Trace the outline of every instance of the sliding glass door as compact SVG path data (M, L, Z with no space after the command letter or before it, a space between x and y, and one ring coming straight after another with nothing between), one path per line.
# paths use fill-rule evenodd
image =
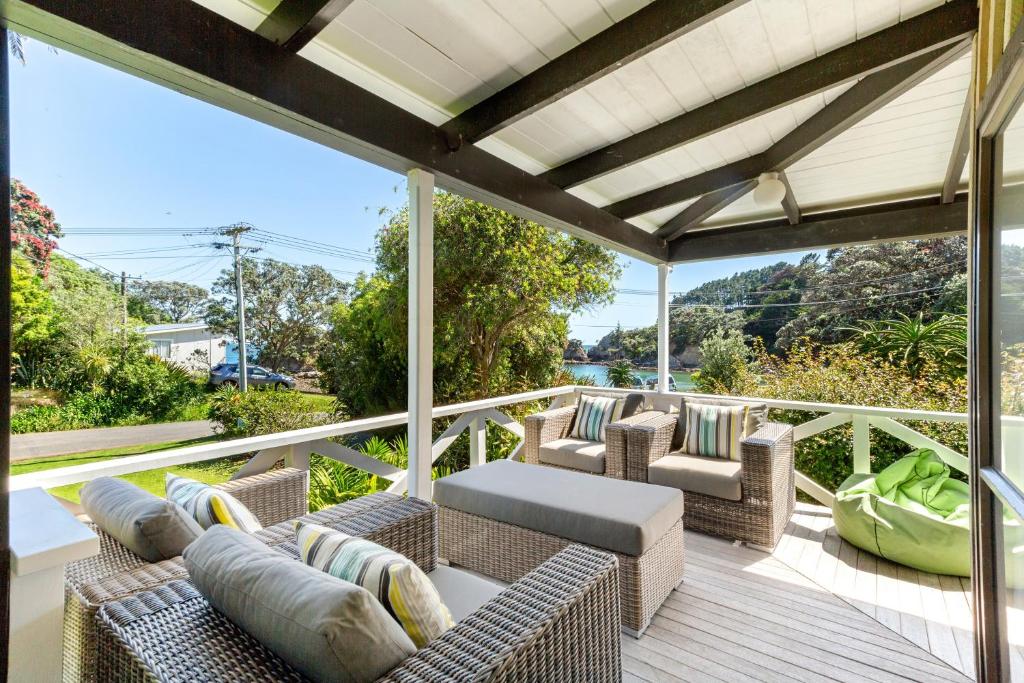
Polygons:
M971 229L972 305L971 426L973 565L978 681L1024 680L1024 107L1024 50L1012 41L978 109L974 187L974 211Z

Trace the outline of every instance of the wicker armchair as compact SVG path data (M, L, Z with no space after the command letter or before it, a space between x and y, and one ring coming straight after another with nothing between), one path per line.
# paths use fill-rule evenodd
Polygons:
M792 425L768 422L741 442L741 458L739 474L740 500L731 500L683 488L686 499L684 521L686 528L770 548L776 545L791 517L795 506L795 483L793 430ZM648 483L650 467L666 456L683 454L670 453L678 415L667 414L628 429L627 479Z
M566 440L575 417L577 406L572 405L542 412L527 416L525 422L525 437L523 451L523 462L556 467L621 479L625 478L627 442L627 428L632 425L640 424L665 414L661 411L642 411L607 426L604 445L594 441L588 450L595 454L588 459L588 468L574 467L545 461L540 452L544 445Z
M577 545L563 550L505 590L390 672L382 681L621 681L617 560L612 555ZM304 681L295 670L212 608L188 581L181 580L103 606L100 610L100 681L176 681L195 680ZM400 527L387 546L399 552L433 543L433 563L437 558L435 515L432 524ZM293 543L277 546L281 552L298 557Z
M136 555L94 525L89 524L100 540L99 555L68 564L65 571L65 596L63 642L63 682L68 683L96 681L97 659L97 630L95 615L102 604L157 587L188 576L180 557L151 563ZM290 521L308 513L307 492L307 471L286 468L263 474L251 476L217 485L245 504L265 526L254 535L271 547L295 538ZM358 535L382 534L385 540L391 525L404 516L404 510L392 507L404 498L391 494L379 493L351 501L307 516L314 522L337 527L344 521L350 522L349 532ZM432 554L430 548L410 549L408 556L417 561Z

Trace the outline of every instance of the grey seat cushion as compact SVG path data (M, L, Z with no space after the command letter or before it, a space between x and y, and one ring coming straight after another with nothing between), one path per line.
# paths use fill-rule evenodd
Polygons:
M503 590L503 586L475 575L467 571L439 564L428 576L438 592L443 602L456 622L461 621L495 597Z
M126 481L110 477L102 477L89 482L82 488L80 497L83 507L93 522L101 529L131 551L150 562L157 562L181 555L183 550L203 533L202 527L177 504L158 497Z
M220 524L209 529L182 555L191 580L215 609L313 681L324 682L360 682L376 680L416 652L415 646L398 623L374 596L365 589L282 555L246 533Z
M603 474L605 470L605 443L571 438L564 438L539 445L539 460L547 464L599 474Z
M674 487L683 491L701 494L739 502L742 498L741 478L742 462L726 459L675 453L660 458L648 467L648 483Z
M720 406L738 406L745 405L749 408L746 419L744 432L746 436L752 435L767 422L768 408L765 403L754 403L723 398L692 397L689 402ZM672 450L678 450L682 448L686 430L687 411L686 409L687 399L684 395L680 401L677 427L673 433Z
M434 501L440 505L476 515L632 556L639 556L656 543L683 516L683 494L677 489L669 488L505 460L499 460L439 479L434 484Z

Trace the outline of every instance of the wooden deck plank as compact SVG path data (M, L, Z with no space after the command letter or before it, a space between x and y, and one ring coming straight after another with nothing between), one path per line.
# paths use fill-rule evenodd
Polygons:
M913 679L917 674L926 675L926 680L961 680L959 676L949 671L946 665L921 656L921 651L902 640L902 647L881 647L852 638L838 639L814 629L801 629L793 623L753 616L740 610L731 610L722 606L695 599L685 600L671 595L662 608L667 617L677 619L682 615L692 615L718 625L716 632L721 633L723 638L730 638L730 634L750 633L751 628L760 637L770 641L773 635L779 638L774 644L784 650L799 651L802 658L816 661L829 666L860 673L857 678L876 680L893 680L886 672ZM850 614L854 624L861 624L866 615ZM882 670L877 676L872 673L876 668Z
M969 597L957 577L937 577L902 568L847 544L837 535L827 508L800 505L772 554L695 532L687 532L685 578L662 605L642 639L623 636L624 680L632 682L721 681L770 681L774 683L849 681L888 683L903 681L969 683L963 669L973 668Z
M968 598L964 593L963 585L958 577L940 575L938 578L954 635L964 672L970 677L974 677L974 647L972 614Z
M928 634L929 650L936 656L962 672L969 673L962 662L953 631L951 617L948 612L937 575L918 571L918 576L923 613Z
M877 590L878 604L876 608L875 618L882 624L896 632L900 632L901 612L895 607L899 602L898 570L894 564L886 560L880 560L876 562L877 576Z
M924 616L916 570L905 566L898 566L898 584L900 599L899 608L901 612L901 634L924 649L929 649L928 629Z
M656 638L646 636L638 640L631 638L623 638L623 651L634 659L645 662L649 666L658 672L677 677L681 677L687 681L713 682L723 680L707 674L691 666L693 659L690 654ZM649 672L644 676L661 674Z

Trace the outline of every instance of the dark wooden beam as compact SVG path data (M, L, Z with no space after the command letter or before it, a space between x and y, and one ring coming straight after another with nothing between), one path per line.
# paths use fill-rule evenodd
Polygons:
M885 105L921 81L950 63L970 47L965 43L933 51L867 76L762 153L621 200L605 207L608 212L623 218L633 217L725 187L754 179L763 172L783 170Z
M579 157L544 173L543 177L561 187L570 187L650 157L835 86L877 71L943 46L955 44L971 36L977 27L978 12L975 0L955 0L939 7L786 70L703 106L675 117L634 135Z
M970 148L971 128L970 122L974 96L973 83L968 90L956 132L952 149L944 179L941 197L945 204L953 201L957 191Z
M475 142L492 134L560 98L643 56L653 50L709 22L748 0L654 0L654 1L465 111L445 124L443 128L455 145L465 141Z
M440 186L553 228L599 241L648 261L664 260L667 253L664 241L474 146L466 145L455 153L449 149L443 133L436 126L189 0L107 0L87 3L62 0L13 0L1 4L4 20L20 32L268 124L400 172L419 167L435 173Z
M791 185L784 171L780 171L778 177L781 182L786 186L786 194L783 199L782 203L782 207L791 225L795 225L799 223L801 219L801 210L797 201Z
M282 0L256 29L258 34L293 52L298 52L313 39L332 21L337 18L354 0Z
M655 232L656 236L671 240L692 229L711 216L738 199L756 187L757 181L746 181L735 185L726 187L707 193L665 223Z
M967 227L967 193L957 195L953 203L943 204L938 197L885 204L803 216L799 225L792 225L785 219L690 232L669 243L670 262L684 262L826 248L879 241L894 241L931 238L963 233Z

